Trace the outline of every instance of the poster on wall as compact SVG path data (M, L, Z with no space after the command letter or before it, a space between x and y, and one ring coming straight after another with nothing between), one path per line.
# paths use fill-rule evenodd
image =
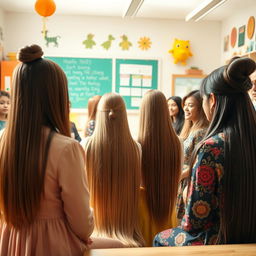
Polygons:
M248 20L247 27L247 35L248 39L252 39L254 34L255 26L255 19L252 15Z
M244 25L239 28L238 37L238 47L240 47L244 45L245 41L245 25Z
M234 27L233 26L230 37L230 41L232 48L234 48L236 44L237 38L237 29Z

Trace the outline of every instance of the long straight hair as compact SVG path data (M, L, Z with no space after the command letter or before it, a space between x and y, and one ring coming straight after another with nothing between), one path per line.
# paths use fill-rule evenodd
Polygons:
M151 90L144 95L141 106L140 113L140 124L138 140L142 147L142 181L146 194L146 200L150 216L151 216L157 224L166 223L167 219L172 213L175 204L181 168L181 147L180 142L171 124L169 114L167 103L166 99L162 92L155 90Z
M176 121L177 122L173 123L173 127L177 134L178 135L179 135L183 127L184 123L184 111L182 105L182 99L178 96L173 96L169 98L168 97L167 103L169 100L173 100L176 104L178 106L178 110L179 110L176 117ZM172 122L175 120L173 119L175 118L171 117Z
M215 70L207 77L203 81L201 88L201 94L209 98L211 92L216 96L216 104L211 122L205 140L221 132L224 132L224 173L221 184L222 185L220 222L220 226L218 238L218 243L255 243L256 241L256 179L256 160L255 156L256 148L256 114L247 92L252 86L249 76L256 68L255 62L247 58L236 58L228 65ZM195 161L196 154L192 157Z
M121 96L113 93L103 95L99 103L96 118L96 125L95 130L86 147L86 167L88 178L91 197L91 205L94 209L95 219L95 224L97 231L100 235L111 237L119 240L127 246L142 246L144 242L139 229L138 218L138 205L140 181L140 152L137 143L133 140L129 129L126 111L124 102Z
M193 97L196 101L197 103L198 113L198 117L197 121L193 123L191 120L185 120L182 130L180 134L180 138L184 140L189 136L189 134L193 132L198 130L207 128L209 124L209 123L203 110L202 105L202 98L200 94L199 90L194 90L189 93L183 98L182 103L183 109L184 107L185 102L189 97Z
M69 123L69 118L67 80L64 73L56 63L40 58L42 54L40 46L34 46L23 48L20 53L20 61L23 61L24 54L29 55L32 60L28 60L18 65L14 72L14 77L12 87L11 105L8 124L0 141L0 208L5 222L9 225L18 228L32 224L36 217L40 206L41 197L43 193L44 184L45 160L47 161L48 152L45 152L46 141L42 127L47 126L52 130L57 131L63 135L70 136ZM34 55L41 51L40 57L34 60Z

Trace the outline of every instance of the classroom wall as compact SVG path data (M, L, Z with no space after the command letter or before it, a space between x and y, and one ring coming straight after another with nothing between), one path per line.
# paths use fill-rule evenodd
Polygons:
M1 32L0 39L0 60L2 60L4 56L4 47L5 31L5 15L4 11L0 8L0 34Z
M146 59L159 59L159 87L168 98L171 94L171 80L172 74L184 74L186 69L192 66L196 66L203 70L205 75L220 65L221 54L220 50L221 34L221 23L204 21L195 23L176 20L150 19L127 19L107 17L74 16L60 15L55 15L48 18L47 27L50 36L60 36L59 47L50 46L47 48L41 33L42 27L42 22L41 17L36 14L18 13L5 13L6 34L5 47L7 52L12 52L27 44L36 43L41 45L44 49L45 55L83 57L102 57ZM191 48L194 56L188 60L188 66L183 66L173 64L173 57L167 52L172 46L175 37L181 39L191 41ZM137 41L144 36L150 37L152 44L151 50L146 51L140 50L137 46ZM136 137L138 126L138 112L129 113L130 126L134 137ZM123 34L127 35L130 41L133 45L129 51L124 51L119 48L120 38ZM94 39L97 44L93 49L86 49L82 43L90 32L95 35ZM107 52L99 45L106 40L110 33L117 39L113 42L113 46ZM79 128L82 128L86 118L86 114L80 114L77 120Z
M221 60L222 64L226 64L224 63L231 58L235 53L239 55L241 55L245 54L247 50L247 46L251 40L248 39L247 34L247 29L245 32L245 42L244 46L238 47L238 46L237 42L234 48L232 48L230 44L230 39L229 42L229 47L227 52L224 52L224 37L228 35L229 35L229 39L230 37L231 31L233 27L236 27L238 32L240 26L246 25L247 28L247 23L250 16L254 16L255 20L256 18L256 1L254 1L252 5L248 6L243 6L243 8L239 8L228 18L222 21L221 32ZM256 42L256 34L255 32L252 40ZM256 50L256 47L254 47L254 50ZM241 3L242 5L242 0Z

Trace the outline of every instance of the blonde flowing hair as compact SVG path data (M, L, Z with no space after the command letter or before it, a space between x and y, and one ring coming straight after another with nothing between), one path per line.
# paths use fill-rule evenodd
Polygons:
M172 213L175 206L181 167L181 144L171 124L169 114L167 103L166 99L162 92L155 90L151 90L144 95L141 106L140 113L140 124L138 140L142 147L142 182L146 192L146 199L149 212L154 221L160 224L165 223Z
M94 209L95 219L95 224L97 231L100 236L105 236L120 240L124 245L133 247L141 246L145 243L139 230L138 217L138 205L140 181L140 152L137 143L133 140L129 129L125 105L122 97L117 94L110 93L104 95L99 102L96 118L96 125L95 130L86 147L86 166L91 197L91 205Z
M203 110L202 103L202 98L200 95L200 94L199 90L195 90L193 91L192 91L183 98L182 103L183 109L184 107L185 102L189 97L193 97L196 101L197 102L198 114L198 120L195 122L194 123L190 120L185 120L182 130L179 137L183 140L186 140L190 133L191 133L198 130L206 128L209 126L209 123Z

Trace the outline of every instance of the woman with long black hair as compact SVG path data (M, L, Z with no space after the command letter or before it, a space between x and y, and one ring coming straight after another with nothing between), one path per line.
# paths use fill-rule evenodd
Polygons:
M248 58L236 58L229 64L215 70L203 80L201 87L201 94L203 98L203 107L210 124L206 136L198 146L192 157L190 172L190 178L187 196L185 213L180 227L164 231L155 236L154 246L174 246L202 244L221 244L256 243L256 221L256 160L255 156L256 148L256 115L247 92L252 86L249 76L255 71L256 65L254 61Z

